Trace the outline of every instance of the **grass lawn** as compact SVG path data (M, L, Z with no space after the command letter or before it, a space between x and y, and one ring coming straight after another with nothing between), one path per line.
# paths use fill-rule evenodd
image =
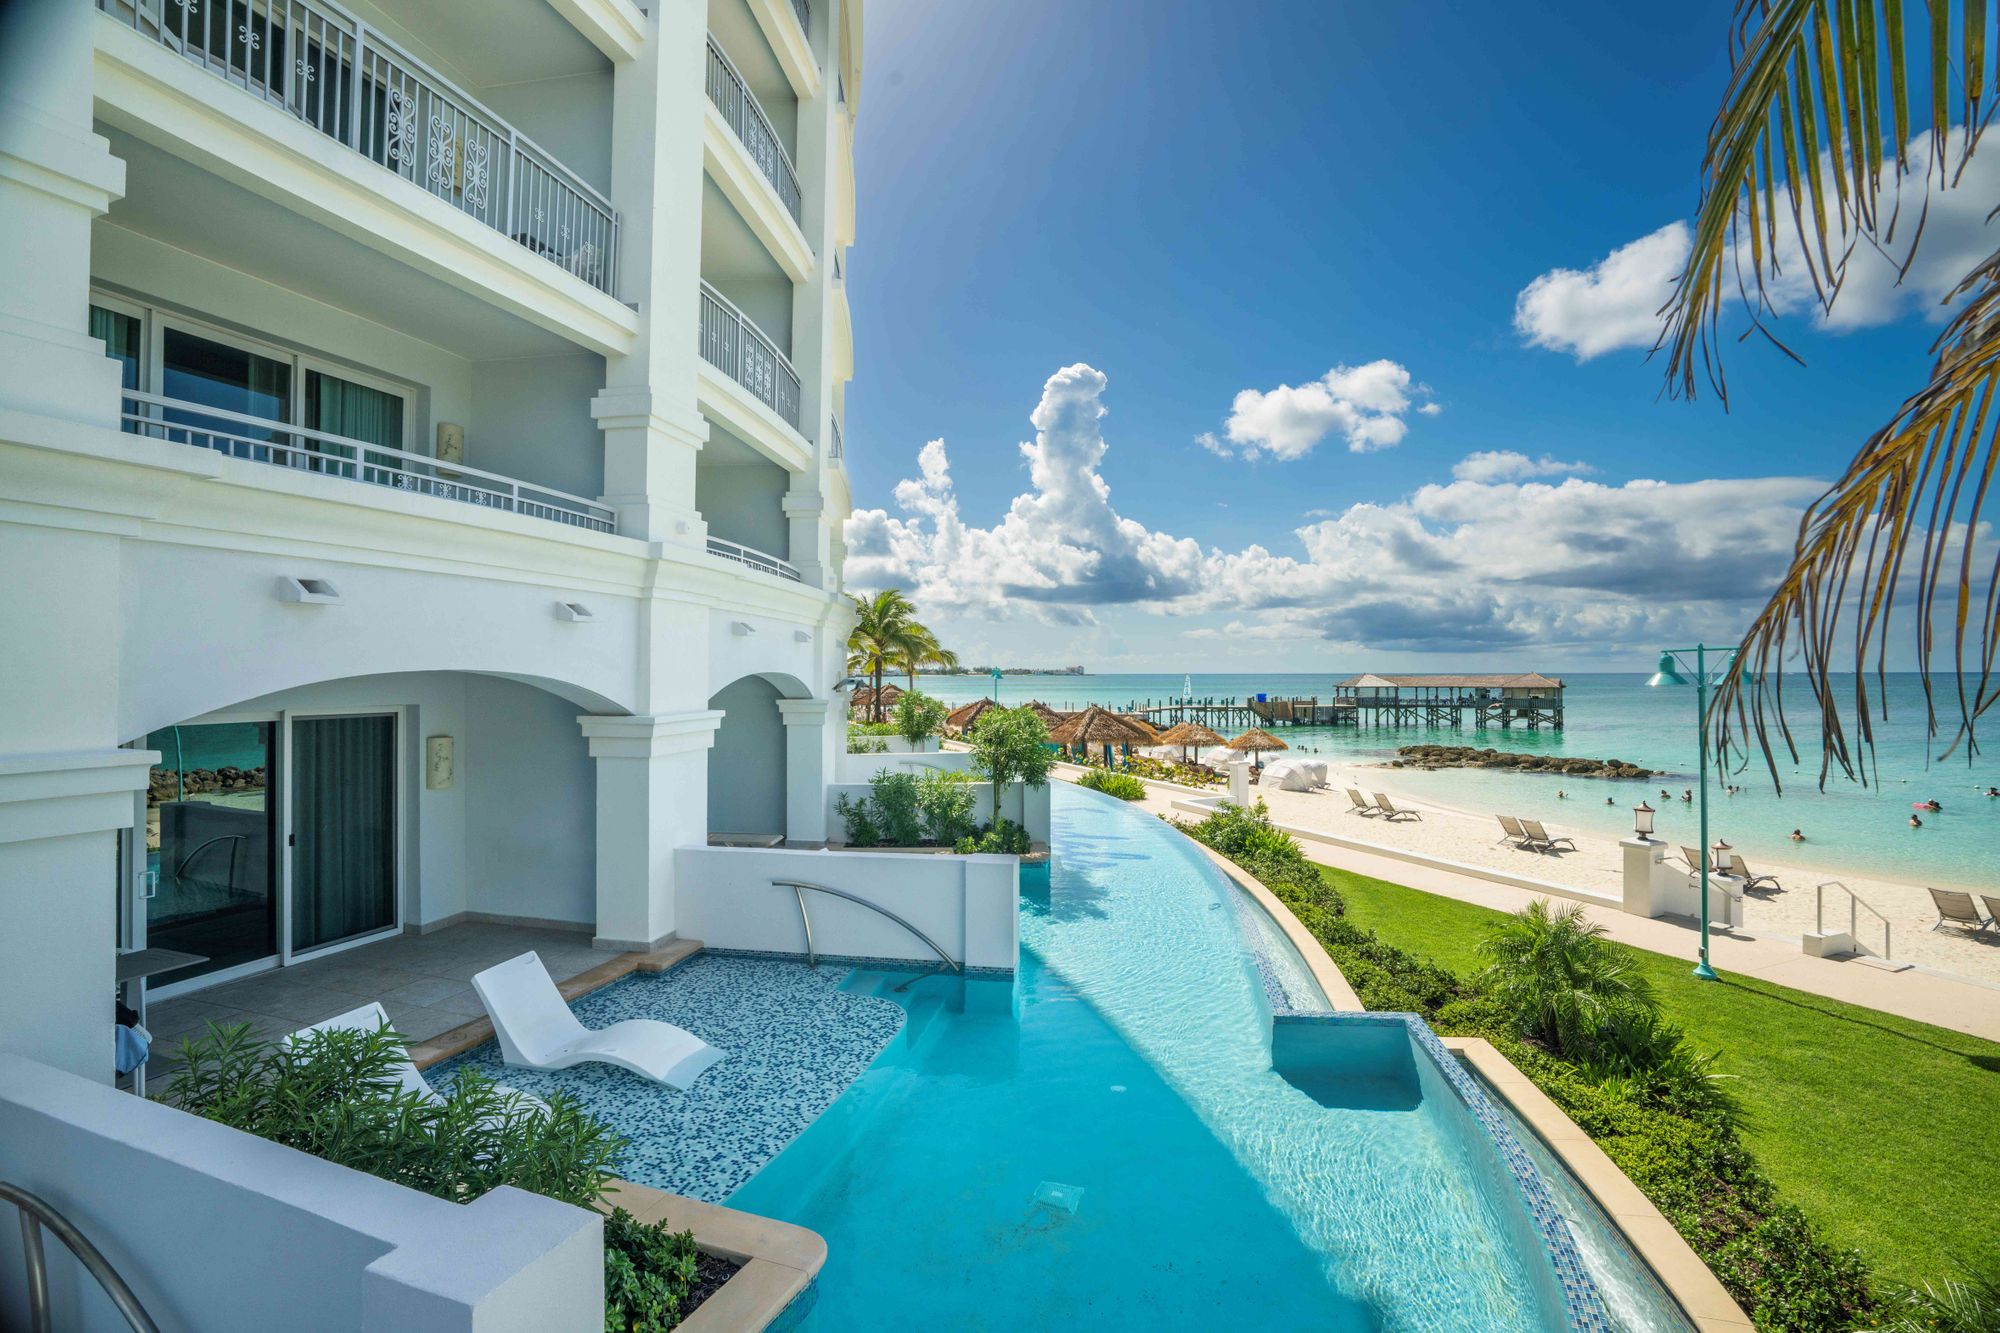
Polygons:
M1718 982L1698 982L1689 975L1690 960L1634 950L1667 1015L1686 1030L1698 1050L1714 1050L1743 1108L1742 1136L1784 1194L1827 1229L1830 1240L1859 1249L1878 1277L1912 1282L1955 1275L1954 1263L2000 1259L2000 1045L1726 972ZM1468 977L1480 967L1474 946L1504 918L1500 912L1334 869L1321 869L1346 900L1350 919L1384 939Z

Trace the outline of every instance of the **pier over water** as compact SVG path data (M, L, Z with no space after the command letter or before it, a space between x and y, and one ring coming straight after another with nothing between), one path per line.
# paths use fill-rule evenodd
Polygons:
M1260 693L1240 700L1216 697L1134 701L1121 711L1138 715L1160 728L1190 721L1214 728L1311 726L1434 727L1461 726L1562 730L1563 726L1563 681L1537 673L1508 674L1412 675L1365 673L1335 683L1330 697L1278 697Z

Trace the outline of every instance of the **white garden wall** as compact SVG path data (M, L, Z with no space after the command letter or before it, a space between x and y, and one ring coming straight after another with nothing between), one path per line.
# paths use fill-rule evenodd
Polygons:
M695 847L676 851L677 917L680 934L714 948L804 955L807 945L793 890L772 882L792 879L835 887L882 906L911 922L966 967L1014 970L1018 945L1018 858L1004 856ZM806 894L816 951L827 955L935 962L932 951L893 921L864 907L827 894Z

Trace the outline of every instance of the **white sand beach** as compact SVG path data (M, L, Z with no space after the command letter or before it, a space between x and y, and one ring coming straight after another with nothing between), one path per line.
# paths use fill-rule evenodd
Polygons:
M1502 845L1495 813L1452 809L1397 788L1393 771L1379 766L1329 765L1330 790L1295 793L1257 786L1275 821L1364 842L1617 896L1621 893L1621 851L1616 840L1563 823L1559 808L1510 808L1503 813L1542 820L1551 834L1572 838L1578 850L1543 854ZM1926 887L1816 868L1762 847L1739 847L1738 851L1757 873L1775 875L1784 890L1746 896L1741 934L1794 940L1814 929L1815 885L1837 879L1890 922L1891 957L1932 970L2000 984L2000 931L1986 931L1976 938L1950 926L1932 931L1937 915ZM1395 804L1420 811L1423 819L1390 821L1352 813L1345 786L1386 793ZM1847 900L1835 890L1826 891L1827 929L1846 930ZM1881 952L1881 929L1863 910L1857 932L1872 952ZM1989 891L2000 897L2000 882Z

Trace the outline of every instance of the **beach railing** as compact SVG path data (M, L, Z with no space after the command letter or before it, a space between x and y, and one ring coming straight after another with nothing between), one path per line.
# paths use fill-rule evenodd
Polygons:
M1847 898L1849 923L1847 934L1857 950L1862 948L1858 930L1858 911L1865 910L1880 923L1882 934L1882 947L1879 957L1892 962L1891 941L1891 925L1887 918L1856 895L1838 880L1820 883L1815 889L1815 906L1816 934L1825 935L1824 916L1826 889L1836 889Z
M234 6L209 0L95 0L99 9L265 103L284 111L604 292L615 292L618 221L608 199L520 132L386 36L329 0L235 0Z

